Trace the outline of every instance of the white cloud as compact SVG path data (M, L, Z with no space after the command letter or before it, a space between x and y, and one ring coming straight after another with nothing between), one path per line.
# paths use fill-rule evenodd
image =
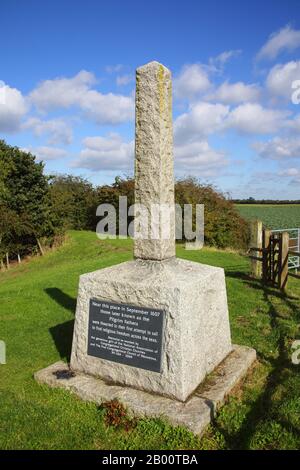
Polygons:
M175 159L175 168L188 173L190 171L198 173L203 177L212 177L220 174L221 169L229 164L224 154L226 153L212 149L206 140L200 140L195 142L185 143L181 145L176 145L174 149Z
M184 66L177 78L175 78L174 83L174 93L178 98L189 99L193 98L209 89L211 85L207 72L203 66L198 64L193 64L191 65Z
M178 144L185 142L196 140L197 141L205 136L210 134L222 128L225 119L229 112L229 107L221 104L213 104L204 102L200 102L191 106L189 111L179 116L174 123L174 132L175 142Z
M298 168L289 168L279 172L280 177L281 176L294 177L299 177L300 180L300 169Z
M202 64L196 63L183 66L178 76L174 80L174 93L176 97L184 99L193 99L198 97L212 87L212 84L209 77L209 74L218 73L222 73L225 65L231 58L240 54L242 50L231 50L223 52L217 56L209 58L208 64Z
M245 103L233 109L227 119L225 127L234 129L242 133L251 134L264 134L273 133L285 125L285 120L289 113L288 111L284 111L273 109L267 109L256 103Z
M85 168L94 171L112 171L116 172L129 171L133 169L134 147L134 141L125 142L119 134L112 133L106 136L87 137L83 141L84 147L80 153L79 158L73 162L72 166L78 168ZM200 173L204 177L214 176L219 173L221 168L225 167L228 163L223 152L216 151L210 147L207 141L205 139L197 141L179 144L175 145L174 149L176 170L188 172L191 171Z
M39 146L41 147L32 148L34 147L27 148L23 148L23 150L31 153L37 157L37 160L42 161L57 160L65 157L69 154L66 150L59 148L55 147L43 146Z
M84 97L80 100L81 107L87 116L98 124L107 124L116 125L126 121L133 120L134 116L134 98L110 93L104 95L94 90L89 90Z
M82 69L78 74L71 78L56 78L51 80L47 80L40 83L35 90L32 91L29 96L30 99L40 111L47 111L59 108L67 108L80 102L82 98L89 90L91 85L92 85L96 82L95 75Z
M221 73L223 72L224 67L229 60L234 57L237 57L242 52L239 48L239 50L232 50L224 51L215 57L211 57L209 60L209 67L211 71Z
M134 76L129 74L127 74L123 75L117 76L116 81L117 86L121 86L126 85L134 81Z
M268 41L265 43L256 56L257 60L267 59L271 60L277 58L278 54L284 51L291 52L300 47L300 30L294 30L291 26L287 25L278 31L270 35Z
M295 139L287 138L276 137L272 139L265 142L254 142L253 147L258 153L261 157L269 159L278 160L294 158L300 158L300 138L293 138Z
M72 78L59 78L42 82L30 95L30 99L40 111L47 111L62 108L68 108L72 106L77 106L91 119L100 124L110 124L115 125L133 119L134 115L134 102L132 97L114 94L113 93L103 94L94 89L90 89L96 80L92 73L86 71L82 71Z
M289 184L292 186L294 185L295 186L298 188L299 187L300 179L300 168L295 168L291 167L293 168L288 168L285 170L281 171L278 173L280 177L283 177L290 178Z
M292 136L299 135L300 129L300 114L293 116L293 119L290 119L285 122L285 127L290 135Z
M188 142L198 141L211 134L232 129L242 134L266 134L273 133L283 129L293 129L295 122L286 118L290 115L289 111L265 108L257 103L244 103L230 110L230 106L219 103L214 104L200 101L191 105L189 111L177 117L174 123L174 136L176 145Z
M5 132L14 132L19 130L20 125L22 117L26 114L27 110L26 102L20 91L16 88L12 88L1 81L0 84L0 131Z
M114 65L108 65L105 67L105 71L110 74L119 72L125 67L121 64L118 64Z
M190 171L199 173L203 177L213 177L220 174L221 169L228 164L224 151L217 151L211 148L207 140L207 136L217 130L222 128L225 119L229 111L229 107L221 104L212 104L204 102L200 102L191 106L188 112L181 115L174 121L174 144L175 166L176 171L189 173Z
M207 95L205 99L212 101L212 100L227 104L234 104L249 101L257 101L260 96L260 90L258 86L254 84L246 84L242 82L237 82L232 84L225 82L218 87L215 91Z
M278 64L273 67L270 71L268 75L266 80L266 84L267 88L271 95L276 96L287 98L289 100L291 100L293 91L292 86L293 80L300 80L300 61L291 61L285 64Z
M84 168L94 171L102 170L105 171L109 171L113 170L122 171L128 170L133 165L134 145L134 141L124 142L119 134L115 133L111 133L105 137L100 136L94 137L88 137L83 140L84 147L81 151L78 159L73 163L73 167Z
M66 145L72 143L72 128L61 118L53 119L46 121L44 121L38 118L31 117L22 125L23 129L31 129L35 136L39 137L43 135L48 135L48 143L51 145L64 144Z

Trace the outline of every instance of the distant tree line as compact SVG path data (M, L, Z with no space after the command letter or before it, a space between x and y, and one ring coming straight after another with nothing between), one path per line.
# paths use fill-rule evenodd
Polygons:
M232 202L236 204L279 204L277 205L284 204L300 204L300 200L282 200L264 199L260 199L258 200L252 197L250 197L246 199L232 199Z
M81 177L70 175L62 175L48 176L44 174L44 164L36 161L35 156L16 147L11 147L0 139L0 257L1 267L8 266L10 260L21 260L23 256L39 253L43 254L44 250L61 242L67 229L86 230L95 230L99 218L96 217L96 208L103 203L111 203L118 211L119 196L128 196L128 206L134 203L134 179L129 177L116 177L113 184L95 187L88 181ZM175 188L176 202L180 204L205 204L205 242L216 247L228 247L241 248L246 246L248 238L248 224L239 214L232 202L210 185L204 185L194 178L186 178L176 182Z

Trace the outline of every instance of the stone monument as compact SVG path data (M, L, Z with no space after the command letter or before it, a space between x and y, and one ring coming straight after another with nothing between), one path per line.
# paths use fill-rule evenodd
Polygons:
M255 350L231 345L224 269L175 258L175 235L171 75L169 70L157 62L152 62L136 70L135 201L144 205L148 214L153 204L170 206L169 238L162 236L165 220L159 217L155 228L157 237L145 239L136 237L134 241L134 260L86 274L80 276L70 367L66 372L65 365L60 362L36 373L36 379L52 386L62 386L72 390L82 398L99 402L116 397L137 414L164 415L174 424L183 424L199 434L211 419L212 411L245 373L255 358ZM208 386L201 384L201 392L193 393L212 370L217 378Z
M175 217L173 212L169 239L136 239L134 243L134 260L80 276L71 361L72 370L99 377L108 382L125 385L175 398L182 401L186 400L200 383L232 350L224 273L223 269L175 258ZM152 62L137 69L136 100L135 201L145 206L150 213L152 203L174 205L174 196L171 75L169 70L157 62ZM162 227L158 227L158 234L162 233Z

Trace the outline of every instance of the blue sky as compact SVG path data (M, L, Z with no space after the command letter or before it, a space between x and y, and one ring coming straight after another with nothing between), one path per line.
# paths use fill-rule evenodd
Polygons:
M194 175L235 197L300 198L300 106L297 93L300 77L300 18L298 1L235 1L231 0L185 1L85 0L35 1L3 0L0 7L1 22L0 37L1 51L0 78L0 137L9 143L29 150L45 163L47 173L71 173L84 176L96 184L111 182L116 175L133 174L134 132L134 80L136 67L152 60L157 60L170 68L173 74L173 97L175 172L177 176Z

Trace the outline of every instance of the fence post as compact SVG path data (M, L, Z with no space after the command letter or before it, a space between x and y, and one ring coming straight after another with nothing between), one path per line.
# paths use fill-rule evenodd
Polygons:
M271 234L272 234L271 230L265 229L263 232L263 251L262 276L263 284L267 284L269 280L269 276L270 258L270 242Z
M6 261L7 269L11 268L10 267L9 260L9 254L7 251L6 256Z
M253 220L250 224L250 247L253 247L262 248L262 221L258 220ZM260 278L262 273L262 264L260 261L251 259L251 274L253 277ZM261 257L262 253L258 251L252 251L252 255L257 257Z
M279 253L280 258L279 281L279 288L283 290L285 289L287 284L288 278L288 263L289 241L289 233L287 232L283 232L282 235L281 244L280 255Z

